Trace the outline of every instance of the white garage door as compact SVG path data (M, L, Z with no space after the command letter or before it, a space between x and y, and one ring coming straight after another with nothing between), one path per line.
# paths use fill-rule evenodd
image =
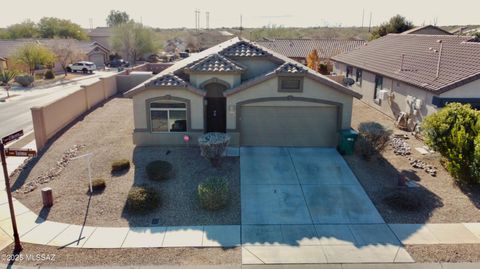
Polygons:
M97 67L98 68L103 68L105 64L103 54L93 54L89 56L89 61L93 62Z
M305 106L301 107L293 106L241 106L240 129L240 144L246 146L298 146L311 147L333 147L337 145L337 122L338 118L336 106Z

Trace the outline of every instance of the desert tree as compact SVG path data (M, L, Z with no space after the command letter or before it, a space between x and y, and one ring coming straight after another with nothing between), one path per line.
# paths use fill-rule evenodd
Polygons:
M395 15L387 22L382 23L375 31L373 31L370 38L371 40L379 38L384 36L390 33L401 33L410 29L414 28L414 26L412 22L408 20L404 17L400 15Z
M117 52L130 61L130 62L135 63L139 56L142 56L147 53L154 53L157 49L157 45L155 41L155 32L151 28L143 26L142 24L133 21L129 21L128 23L121 24L114 27L113 35L111 39L111 43L113 50Z
M125 11L111 10L108 16L107 17L106 22L109 27L112 27L117 26L122 24L127 23L130 21L130 17L129 16Z
M67 69L68 65L79 60L83 59L87 56L79 50L75 45L74 41L70 39L64 40L60 39L55 41L52 47L52 50L56 57L56 62L61 65L65 75L66 77L68 73Z
M29 71L29 74L33 76L35 69L39 66L45 66L52 65L55 61L55 54L51 50L44 46L36 43L28 43L17 49L16 53L14 56L14 60L18 63L23 64L27 66Z
M313 49L308 55L306 60L307 62L307 66L312 69L316 71L318 71L320 63L320 59L318 55L318 53L316 49Z
M9 92L10 86L11 88L10 82L15 78L16 74L17 73L13 70L2 70L0 73L0 80L1 84L5 89L7 93L7 98L10 97Z

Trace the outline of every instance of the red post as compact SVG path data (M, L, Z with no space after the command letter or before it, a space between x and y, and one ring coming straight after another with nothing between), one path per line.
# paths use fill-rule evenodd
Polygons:
M5 149L3 143L0 142L0 154L3 170L5 181L7 195L9 206L12 224L14 240L15 240L15 245L14 250L15 252L19 252L23 249L21 245L17 227L12 197L9 176L6 162Z

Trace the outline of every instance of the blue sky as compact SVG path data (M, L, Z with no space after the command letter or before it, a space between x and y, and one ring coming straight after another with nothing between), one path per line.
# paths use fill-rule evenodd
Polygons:
M275 0L243 0L239 1L217 0L183 0L179 1L147 0L124 1L116 0L87 0L79 1L57 0L21 0L9 1L5 0L0 6L0 27L20 22L28 18L35 21L44 16L52 16L70 19L86 28L90 27L90 20L94 26L105 26L105 17L111 9L125 10L134 19L152 27L168 28L185 27L194 28L195 19L194 10L198 8L201 12L201 26L205 27L205 11L210 12L210 27L227 27L238 26L242 14L244 27L259 27L267 25L299 26L303 27L312 26L360 26L362 22L362 14L364 10L364 26L368 24L372 12L372 25L376 25L396 14L401 14L413 21L416 25L431 24L436 20L439 25L470 24L480 24L480 17L478 13L480 9L480 1L470 0L443 1L439 0L402 0L398 1L358 0L331 1L313 0L299 0L293 1Z

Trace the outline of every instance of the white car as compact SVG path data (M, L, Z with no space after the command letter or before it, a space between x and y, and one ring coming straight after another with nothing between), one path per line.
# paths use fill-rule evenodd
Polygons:
M70 63L67 67L67 71L70 72L75 72L80 71L84 73L94 73L92 72L96 70L96 65L92 62L85 61L82 61L71 64Z

